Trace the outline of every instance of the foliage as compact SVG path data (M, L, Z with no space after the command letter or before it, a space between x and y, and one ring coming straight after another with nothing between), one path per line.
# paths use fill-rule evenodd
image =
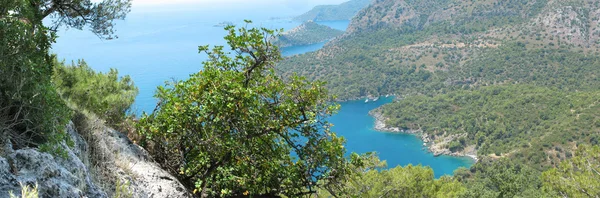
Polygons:
M324 25L321 25L314 22L305 22L299 26L287 32L282 33L278 38L273 41L273 44L281 47L285 47L299 45L308 45L321 42L327 41L343 34L343 31L337 30Z
M0 136L9 138L16 147L36 146L47 142L56 143L65 138L63 129L67 122L70 113L54 89L50 79L52 72L52 56L48 55L48 51L55 38L54 34L48 33L48 29L42 26L42 20L35 17L37 10L24 1L1 1L0 6L0 77L0 126ZM56 149L47 143L43 148L48 151Z
M600 197L600 146L592 146L580 145L574 157L564 161L557 167L543 173L543 180L546 191L555 192L562 197Z
M36 184L35 186L31 187L27 185L20 184L21 186L21 196L17 196L10 192L9 193L10 198L20 198L18 197L25 198L38 198L38 185Z
M343 146L344 139L329 130L330 124L324 120L338 109L338 105L332 105L322 82L309 82L300 77L294 76L284 80L274 73L273 66L281 57L279 50L268 41L275 32L267 29L250 29L227 26L229 34L225 37L233 52L224 52L222 46L217 46L210 50L205 45L198 48L209 55L209 60L204 62L204 70L191 75L188 80L178 81L159 87L156 96L160 101L156 110L151 115L143 115L139 123L139 131L147 135L152 150L157 151L158 160L169 170L174 173L199 196L283 195L295 197L315 192L316 187L328 184L343 176L347 171L348 165L344 157L345 150Z
M92 31L99 35L110 37L114 33L112 29L112 21L123 17L128 11L129 0L117 1L107 0L96 4L88 0L54 0L34 1L8 0L0 2L0 76L4 76L0 80L0 135L7 137L16 147L37 146L42 145L41 150L60 152L55 145L65 139L64 127L70 117L70 112L56 91L51 81L54 57L48 54L50 46L56 40L55 28L47 28L42 22L46 17L51 16L57 19L54 23L56 27L63 25L68 27L81 28L87 25L91 26Z
M548 197L553 197L542 192L541 172L520 163L515 163L505 159L499 160L484 160L479 162L472 167L470 171L473 176L463 181L468 189L462 197Z
M372 0L351 0L338 5L320 5L315 7L309 11L301 15L294 18L294 20L303 22L308 21L328 21L349 20L353 18L359 11L367 6Z
M429 167L417 166L408 165L404 167L399 166L391 169L380 169L385 167L385 162L380 162L379 159L371 154L367 154L359 158L362 164L354 170L357 171L342 184L342 188L322 190L318 193L319 197L357 197L457 197L464 193L465 187L455 179L445 176L439 179L434 178L433 170Z
M100 38L109 39L116 38L114 27L115 25L114 20L121 20L125 19L126 14L130 12L131 0L104 0L100 1L88 0L43 0L32 3L39 8L39 15L43 18L48 18L52 19L52 30L56 30L62 26L79 29L80 30L86 27Z
M457 197L462 194L465 189L461 183L449 177L445 176L439 179L434 178L433 170L429 167L415 166L410 165L403 167L397 167L385 170L371 170L363 174L356 178L356 182L347 184L355 190L349 194L353 197Z
M98 115L102 118L106 120L111 124L115 125L121 123L125 118L127 113L134 101L138 93L138 89L128 75L119 78L117 69L112 69L107 73L96 72L91 69L85 61L81 60L69 66L55 62L53 81L57 89L62 96L79 107L86 109Z
M411 96L387 106L381 110L388 119L387 124L407 129L420 130L433 136L443 136L451 134L466 134L465 146L472 145L476 146L479 155L484 155L498 153L510 154L511 158L541 169L545 166L550 166L566 158L567 149L570 142L593 142L595 137L592 131L596 131L598 126L590 123L596 123L598 118L598 99L600 92L595 91L585 92L565 92L558 89L545 88L528 85L486 86L475 90L457 90L431 97L427 96ZM547 155L543 150L553 150ZM448 146L455 146L456 141Z

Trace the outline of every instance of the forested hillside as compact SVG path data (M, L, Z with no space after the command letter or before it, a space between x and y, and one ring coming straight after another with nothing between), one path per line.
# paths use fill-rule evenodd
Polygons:
M589 1L577 3L572 3L575 7L563 2L529 1L503 1L495 3L487 1L419 1L414 3L410 1L379 1L359 13L356 19L352 21L347 33L318 52L310 53L286 59L279 67L283 71L300 73L310 78L328 81L333 93L338 95L341 100L369 95L384 95L389 93L410 92L429 93L433 90L438 90L450 87L445 85L466 85L470 86L505 83L503 79L519 82L525 80L537 83L548 84L549 80L539 78L547 74L577 77L588 75L594 77L588 71L594 67L598 35L595 31L598 21L593 19L593 9L597 7L598 2ZM564 73L555 70L569 70L575 67L564 68L557 65L574 65L578 67L589 67L587 72ZM483 66L478 63L493 61L493 67ZM522 72L513 72L513 68L530 71L528 76ZM563 10L568 10L576 14L565 15ZM479 72L472 73L480 67L486 68ZM542 71L547 67L554 68L550 71ZM387 11L398 7L397 12ZM577 10L581 10L582 15L577 15ZM578 33L586 30L588 34ZM526 7L525 12L520 6ZM531 61L540 61L535 64Z
M372 95L398 94L398 101L375 110L384 116L386 125L423 134L425 139L431 141L429 147L462 156L464 150L475 151L481 161L465 173L467 186L478 186L467 181L482 181L493 171L484 167L495 166L502 167L502 171L517 170L512 166L525 166L531 169L530 173L539 178L540 171L545 171L572 157L580 145L599 145L597 103L600 85L598 69L600 65L599 38L600 0L553 1L549 0L469 1L447 0L400 1L378 0L360 12L352 21L347 33L332 42L319 51L287 58L277 67L282 74L298 73L311 79L327 81L331 92L341 100L355 99ZM532 187L536 191L541 189L541 180ZM529 190L521 189L515 195L526 195ZM510 158L512 165L497 165ZM476 197L492 196L478 191L483 194L469 194Z
M279 47L285 47L302 45L306 45L323 42L330 40L334 38L343 34L343 31L338 30L331 28L327 26L318 24L312 21L304 23L297 27L283 33L272 42Z

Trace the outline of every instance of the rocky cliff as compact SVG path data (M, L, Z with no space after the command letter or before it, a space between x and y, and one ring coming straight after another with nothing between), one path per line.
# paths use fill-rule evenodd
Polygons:
M67 132L75 144L70 148L65 142L60 146L67 152L68 158L58 157L32 149L13 150L10 142L4 141L0 154L0 198L9 197L9 190L18 195L20 191L20 185L38 185L40 197L113 197L118 194L127 197L190 197L184 187L176 178L160 168L141 147L134 144L123 134L104 125L102 120L87 116L79 115L67 127Z

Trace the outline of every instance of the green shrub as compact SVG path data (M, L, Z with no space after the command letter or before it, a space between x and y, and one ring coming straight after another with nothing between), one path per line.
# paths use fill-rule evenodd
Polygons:
M573 158L563 161L555 168L545 171L542 176L544 188L547 191L559 194L563 197L596 197L600 196L600 175L598 172L600 169L600 147L596 146L580 145Z
M42 21L32 16L36 10L25 1L0 1L0 136L3 141L5 136L9 138L15 147L34 147L42 145L45 151L57 151L56 143L61 142L65 137L64 128L70 118L70 112L56 91L51 82L52 68L52 56L48 55L48 51L54 39L54 34L46 34L47 30L44 26L35 24ZM8 10L19 10L19 12L10 14Z
M241 28L236 31L232 26L225 28L230 34L225 37L233 53L224 52L225 47L219 46L211 50L206 46L201 46L199 51L208 53L209 60L204 63L204 70L189 76L188 80L174 82L164 87L159 87L156 96L159 100L158 108L151 115L145 115L140 119L138 131L147 135L148 139L156 148L148 150L157 151L154 155L158 161L198 195L207 195L211 197L244 196L277 196L298 197L314 193L318 186L335 182L347 172L343 145L344 139L329 130L330 125L325 119L336 111L339 105L332 104L322 82L310 82L301 77L293 76L285 80L275 74L273 67L281 58L279 50L264 37L273 35L274 31L263 29L251 29Z
M458 177L453 178L445 176L435 180L433 169L429 167L408 165L403 167L399 166L385 170L385 161L380 161L378 157L372 153L361 156L360 162L364 163L362 167L355 170L356 172L347 179L337 188L319 189L318 197L460 197L466 190L465 186L459 182Z
M138 89L128 75L119 78L117 69L112 69L107 73L96 72L89 67L85 61L81 60L69 66L64 65L64 63L56 63L55 72L53 78L57 88L63 97L69 101L75 104L78 108L82 108L92 112L98 115L112 125L120 124L125 118L138 93Z

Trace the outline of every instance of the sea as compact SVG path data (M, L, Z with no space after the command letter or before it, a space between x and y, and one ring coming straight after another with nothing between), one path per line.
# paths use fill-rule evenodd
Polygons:
M240 5L218 6L182 6L174 5L154 7L134 6L132 11L124 21L118 21L115 27L119 38L112 40L102 40L88 31L81 31L74 29L62 29L52 51L61 59L68 63L82 59L86 61L90 67L105 73L111 68L116 68L121 75L130 75L140 91L132 110L135 114L152 111L156 105L156 100L153 96L157 86L162 85L167 81L187 79L190 74L200 71L206 56L198 53L198 45L226 45L223 38L227 33L218 23L231 22L238 26L261 27L289 30L301 24L292 20L291 17L307 11L284 5L272 6ZM332 129L347 140L346 147L347 151L361 153L376 152L382 160L386 160L389 167L404 166L408 164L430 166L435 171L435 176L450 175L459 167L470 167L474 162L469 158L445 156L435 157L423 147L423 142L414 135L381 132L374 130L374 118L368 115L369 111L392 101L391 97L381 99L375 102L366 103L362 100L356 101L342 102L340 112L328 120L335 125ZM326 42L309 45L282 48L282 55L290 56L319 50L327 43ZM349 21L328 21L319 23L337 29L344 30L349 26ZM245 19L253 20L253 24L244 24Z

